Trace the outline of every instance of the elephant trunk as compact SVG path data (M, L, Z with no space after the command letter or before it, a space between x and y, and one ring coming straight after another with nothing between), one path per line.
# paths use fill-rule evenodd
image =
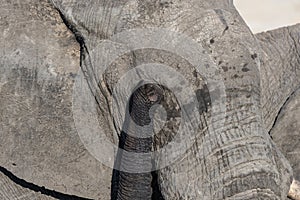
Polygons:
M129 101L128 107L129 109L129 116L126 117L119 141L119 148L121 149L118 153L116 163L118 170L114 170L112 184L112 199L124 200L131 199L144 200L151 199L154 191L151 185L153 181L152 165L152 161L151 154L146 154L151 152L153 139L151 130L149 128L147 133L142 133L143 138L140 138L140 133L136 133L137 129L132 127L138 126L143 127L149 125L151 121L149 114L150 108L159 101L161 94L158 94L158 88L150 84L147 84L137 89L132 95ZM136 157L130 153L137 153Z
M119 199L117 200L138 199L136 200L143 199L151 199L152 191L151 184L152 180L152 176L151 172L141 173L133 173L124 171L122 170L126 170L126 166L130 166L135 165L132 163L139 163L139 160L132 158L129 156L118 153L118 157L117 158L120 165L121 170L114 170L113 174L112 191L111 195L113 200ZM150 151L151 147L152 139L148 138L142 140L128 135L123 131L121 134L119 147L128 152L132 152L141 153ZM146 160L148 165L152 166L151 158ZM143 164L146 164L143 158ZM139 166L136 167L139 168Z

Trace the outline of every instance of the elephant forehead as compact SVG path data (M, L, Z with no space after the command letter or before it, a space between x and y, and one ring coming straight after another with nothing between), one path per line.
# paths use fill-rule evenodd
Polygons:
M98 1L59 0L51 0L55 5L63 14L68 21L75 26L77 31L81 32L81 34L86 36L90 34L95 35L100 38L108 38L115 33L127 29L131 29L138 26L149 27L157 26L166 27L175 26L173 27L180 26L177 19L189 19L191 23L195 23L196 19L202 18L205 10L214 9L227 9L233 6L231 0L209 1L203 1L195 0L187 2L178 0L170 0L160 1L156 0L152 1L132 0L128 1L106 1L102 0Z

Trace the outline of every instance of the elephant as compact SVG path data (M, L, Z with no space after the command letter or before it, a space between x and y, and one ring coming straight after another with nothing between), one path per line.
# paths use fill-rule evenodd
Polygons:
M37 69L31 70L22 69L8 75L12 81L17 73L30 77L21 84L25 85L30 97L35 95L34 90L43 95L54 94L47 99L50 105L65 105L63 100L72 101L67 92L74 88L73 101L74 121L69 113L72 106L66 105L66 110L62 109L60 115L66 115L68 119L62 118L63 124L71 124L68 132L76 132L73 123L80 123L76 126L78 133L85 124L89 124L82 112L89 113L89 104L97 105L95 114L101 125L101 133L118 147L112 156L113 170L101 166L87 156L82 146L77 151L78 138L71 142L68 151L84 155L73 158L82 162L89 161L92 167L86 166L79 172L92 171L96 168L104 170L96 176L102 178L101 186L90 186L83 189L71 181L64 182L65 190L89 198L110 199L271 199L287 199L288 194L291 199L299 199L299 184L288 161L273 141L270 135L286 102L292 98L300 86L299 72L300 26L296 25L255 35L249 29L235 8L232 0L193 1L165 0L94 1L52 0L44 5L44 15L36 15L38 20L53 20L55 25L60 20L61 26L54 28L66 30L54 37L61 38L58 43L49 36L48 46L55 42L56 55L62 55L69 42L80 46L79 71L67 77L63 73L59 74L51 69L51 64L67 66L69 58L58 58L65 62L48 61L47 72L55 77L41 83L30 83L36 81L38 77L48 77L43 70ZM60 198L52 188L63 192L63 188L51 183L47 186L52 192L36 189L28 199L34 197L44 199ZM13 178L5 181L3 198L10 198L12 188L19 192L19 196L24 196L28 191L15 184ZM94 196L84 192L85 189L91 193L97 191L88 187L98 187L101 192ZM71 180L77 180L70 175L79 169L75 167L70 170L66 169ZM0 85L0 93L11 87L6 84ZM93 176L87 173L88 179L78 176L87 184ZM64 130L62 125L59 133L69 135ZM79 88L84 87L88 89L81 94ZM55 166L68 165L64 162ZM271 134L277 140L280 136ZM39 109L45 108L41 102ZM42 130L52 130L50 126ZM54 157L62 161L66 158ZM18 175L26 178L26 173ZM48 184L46 180L38 184ZM79 104L83 107L76 111ZM9 113L9 109L0 112ZM33 178L32 182L39 182ZM111 184L110 188L104 187ZM48 93L44 93L45 87ZM36 127L42 127L37 123Z

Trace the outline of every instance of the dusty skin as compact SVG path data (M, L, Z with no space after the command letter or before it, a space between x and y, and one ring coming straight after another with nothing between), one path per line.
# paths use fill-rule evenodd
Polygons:
M38 199L91 199L102 200L113 199L114 192L122 199L145 199L143 195L154 196L152 191L157 191L156 197L166 200L192 199L215 200L267 199L286 200L290 198L299 199L300 163L299 131L300 127L299 119L300 79L300 24L257 34L251 32L235 8L231 0L193 0L189 1L173 0L94 0L2 0L0 10L0 172L0 199L10 200L21 199L27 200ZM148 182L141 185L140 176L122 175L124 179L120 181L116 177L116 190L112 191L113 167L117 168L115 151L120 142L120 134L126 113L126 102L139 83L138 78L163 87L163 99L159 93L147 93L149 102L161 102L153 108L143 109L133 108L135 119L149 121L148 116L154 117L154 127L146 126L148 132L152 127L156 137L143 146L140 139L126 140L126 149L142 152L162 152L147 170L156 170L144 180ZM135 184L121 184L130 177L135 179ZM138 98L132 105L144 106ZM103 140L112 145L98 145ZM146 192L136 193L134 187ZM134 165L143 171L143 165ZM137 131L142 128L131 124ZM109 64L105 63L109 59L114 59ZM143 132L136 131L141 137Z

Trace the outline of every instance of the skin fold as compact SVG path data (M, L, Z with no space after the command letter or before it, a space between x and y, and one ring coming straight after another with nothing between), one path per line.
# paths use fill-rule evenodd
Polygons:
M26 0L13 3L5 0L0 14L2 35L1 46L0 100L3 104L0 117L1 137L5 139L0 148L4 155L1 159L1 167L10 177L2 173L0 183L0 199L52 199L59 196L93 199L162 199L166 200L193 199L215 200L286 199L299 199L299 174L297 154L290 154L284 151L298 145L281 142L283 137L296 140L296 136L288 130L299 130L296 123L285 129L279 124L287 124L285 112L293 110L290 106L296 105L300 81L300 24L253 35L235 8L231 0L193 0L189 1L173 0L56 0L44 1ZM89 146L105 139L110 142L110 146ZM89 120L94 120L97 126L89 126ZM106 159L109 165L98 158L99 154ZM78 85L86 86L86 90L78 90ZM95 129L97 134L90 136ZM81 130L84 134L79 136Z

